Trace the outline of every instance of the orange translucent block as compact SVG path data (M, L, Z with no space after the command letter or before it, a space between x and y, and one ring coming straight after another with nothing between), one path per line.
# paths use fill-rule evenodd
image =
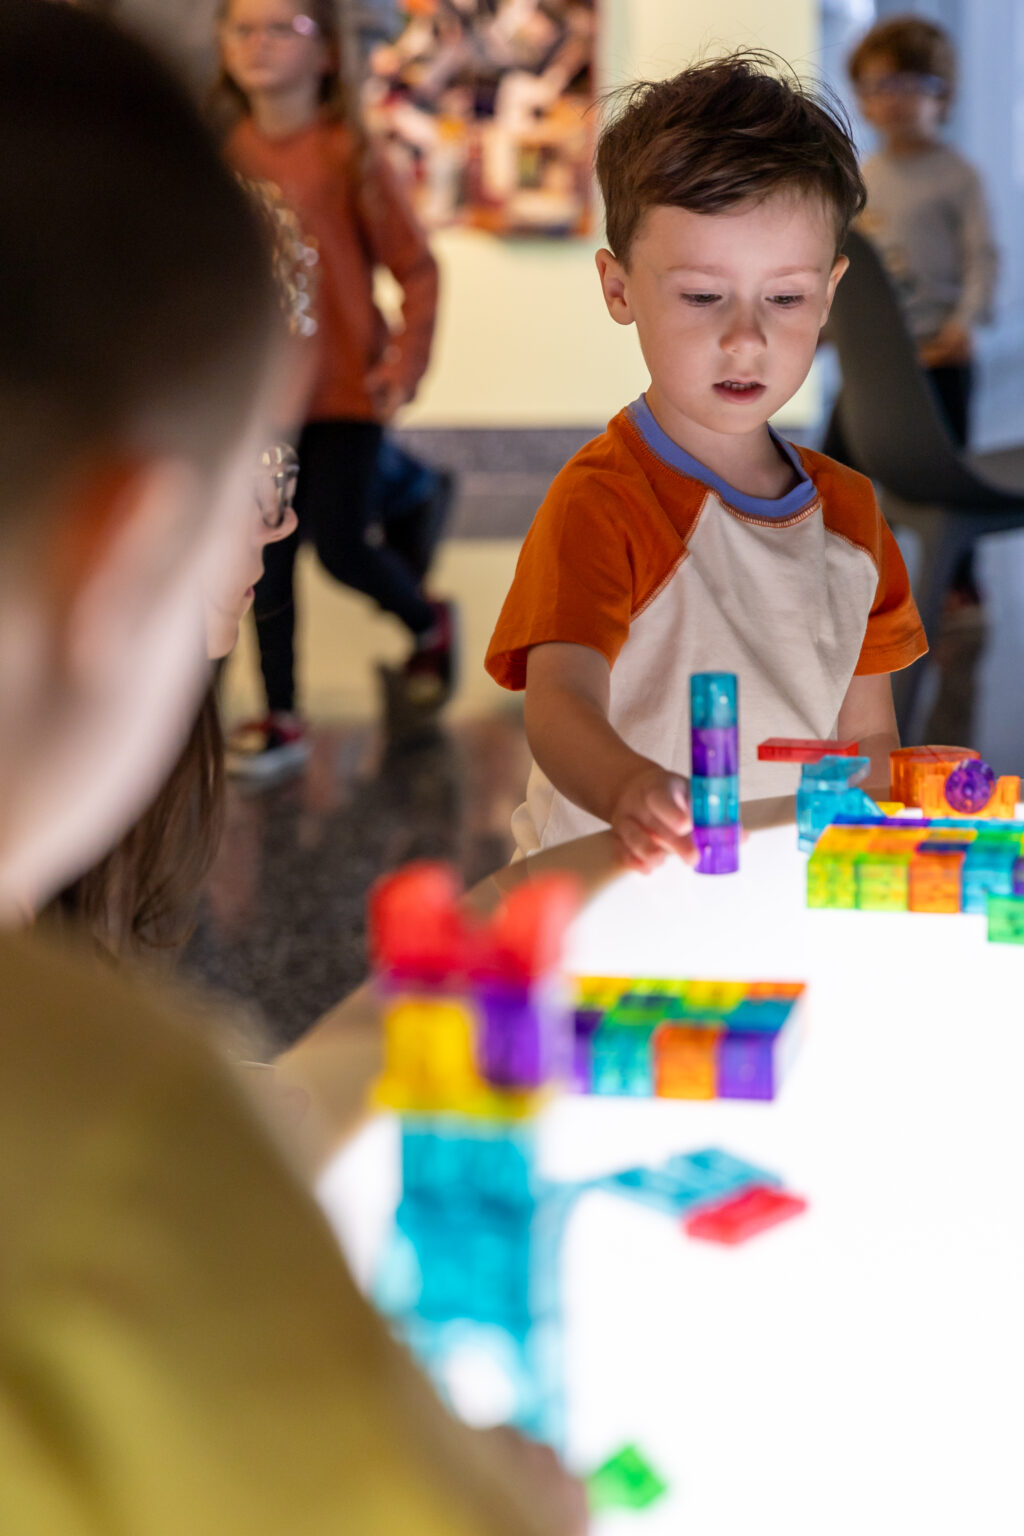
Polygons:
M745 995L751 1000L780 999L795 999L801 996L806 989L806 984L802 983L779 981L762 981L748 984Z
M946 774L924 774L921 784L921 796L920 805L925 817L948 819L1014 819L1020 792L1020 780L1018 776L1003 776L997 779L992 798L984 808L968 813L961 813L950 806L945 795Z
M978 759L980 754L976 750L952 746L928 745L896 749L890 753L890 799L903 803L903 807L920 807L921 784L925 775L941 773L943 783L956 764L966 759Z
M957 913L962 909L961 874L964 855L960 853L930 854L915 855L910 866L908 893L908 910L915 912L942 913Z
M660 1028L654 1036L655 1093L658 1097L694 1100L715 1099L717 1078L716 1067L717 1042L723 1032L720 1028L668 1025Z

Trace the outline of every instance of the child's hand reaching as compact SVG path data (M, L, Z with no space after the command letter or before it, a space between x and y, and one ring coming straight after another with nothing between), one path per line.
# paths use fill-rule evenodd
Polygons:
M649 764L627 780L616 801L611 817L611 826L629 867L648 872L658 866L668 853L675 853L690 865L695 864L698 856L691 837L692 821L688 780L680 775L668 772L655 764Z

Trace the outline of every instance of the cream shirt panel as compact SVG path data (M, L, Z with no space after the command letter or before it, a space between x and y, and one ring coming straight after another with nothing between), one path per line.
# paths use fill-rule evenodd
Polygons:
M709 490L683 558L652 601L632 621L628 638L612 670L609 718L616 731L636 751L686 776L690 773L689 681L693 671L729 670L738 676L741 799L745 801L795 793L800 766L758 762L757 744L769 736L828 739L835 736L838 713L856 667L877 589L878 573L871 554L825 527L819 502L781 523L729 511ZM601 829L606 824L567 801L533 763L525 801L511 818L517 858Z

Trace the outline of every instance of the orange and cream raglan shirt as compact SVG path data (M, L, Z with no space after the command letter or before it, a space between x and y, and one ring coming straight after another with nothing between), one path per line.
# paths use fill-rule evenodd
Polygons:
M487 671L510 690L524 689L529 648L548 642L569 642L595 648L611 666L609 722L632 749L675 772L690 774L689 680L692 673L707 670L735 671L739 679L740 788L743 801L792 794L800 777L797 765L758 762L756 745L766 737L835 738L838 713L853 675L890 673L908 666L928 649L903 561L867 479L818 453L774 437L798 481L781 499L754 498L732 488L667 437L642 397L613 418L605 432L584 447L558 474L524 541L515 576L486 655ZM602 823L558 793L534 763L524 803L512 817L520 856L601 829Z

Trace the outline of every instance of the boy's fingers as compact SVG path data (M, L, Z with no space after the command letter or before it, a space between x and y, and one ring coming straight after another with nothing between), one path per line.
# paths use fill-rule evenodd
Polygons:
M685 797L685 786L680 781L654 787L649 793L647 799L647 808L651 818L659 824L659 832L662 826L676 835L688 833L692 825L692 819L690 809Z
M622 818L616 825L615 832L635 868L645 870L652 868L664 859L664 849L658 845L647 829L635 818L627 816Z

